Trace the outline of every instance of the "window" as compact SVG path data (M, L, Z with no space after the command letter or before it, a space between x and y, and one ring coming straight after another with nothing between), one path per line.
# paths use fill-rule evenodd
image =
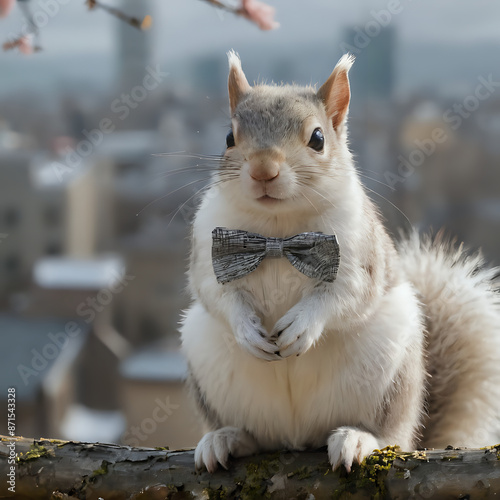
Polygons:
M43 212L43 219L46 226L51 227L55 227L59 225L61 217L60 216L60 209L56 206L46 206Z
M60 244L58 243L53 243L55 242L47 244L47 245L45 249L45 254L48 255L59 255L62 253L62 249Z
M5 259L4 263L5 269L8 274L14 274L18 272L20 270L21 264L20 258L16 255L10 255Z
M20 214L19 210L14 207L7 207L9 208L5 209L3 217L5 226L10 229L14 228L19 224L20 220Z

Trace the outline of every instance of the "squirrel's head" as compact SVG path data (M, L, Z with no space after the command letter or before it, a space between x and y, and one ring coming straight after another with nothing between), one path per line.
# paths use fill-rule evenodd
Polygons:
M240 201L255 209L275 212L301 210L318 210L318 205L327 202L331 204L336 190L342 190L342 180L352 176L353 169L346 143L346 119L350 98L348 74L354 58L348 54L342 57L325 83L317 91L312 87L302 87L294 85L250 85L242 69L240 59L234 52L230 52L228 85L231 117L231 129L226 138L227 148L224 154L221 173L225 168L232 173L228 177L239 184L237 196Z

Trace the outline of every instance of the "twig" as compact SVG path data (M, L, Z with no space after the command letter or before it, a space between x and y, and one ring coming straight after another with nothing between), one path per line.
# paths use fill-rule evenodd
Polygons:
M219 0L203 0L206 2L216 7L217 8L245 18L254 23L262 30L271 30L279 27L279 23L274 20L275 8L265 3L258 0L242 0L239 7L233 7Z
M236 8L228 5L218 0L202 0L222 10L224 10L233 14L237 15L241 15L242 13L241 9Z
M28 54L39 52L43 50L41 46L37 45L31 46L29 40L28 35L20 35L19 37L3 43L2 48L5 52L17 48L23 53Z
M98 7L135 28L140 30L144 30L149 29L152 23L152 19L150 15L146 15L142 20L127 14L118 9L105 4L97 0L87 0L87 5L90 10Z

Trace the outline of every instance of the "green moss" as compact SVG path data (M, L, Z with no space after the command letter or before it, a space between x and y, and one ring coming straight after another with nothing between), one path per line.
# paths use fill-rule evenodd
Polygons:
M93 471L90 477L90 481L91 480L96 477L102 475L106 475L108 472L108 465L111 463L104 460L103 460L101 464L101 467Z
M405 479L406 477L407 470L395 470L394 475L395 478L398 479Z
M202 491L208 496L208 500L225 500L230 498L228 494L228 488L222 486L217 489L210 488L206 488Z
M488 446L480 448L482 450L497 450L497 454L496 455L498 460L500 460L500 443L492 446Z
M362 477L360 482L364 484L368 483L370 487L375 486L380 494L380 498L384 498L385 494L385 479L394 461L398 456L396 452L400 449L392 445L385 448L365 458L361 464L360 468Z
M166 489L166 497L167 499L171 497L174 494L180 493L182 491L174 484L169 483L165 486L163 485L159 487L161 488L156 488L163 492L165 492L162 490ZM146 488L147 492L151 492L151 488Z
M238 497L242 500L252 500L271 499L269 491L268 493L269 478L276 474L280 470L281 466L278 458L280 454L273 454L269 459L265 459L255 463L251 463L246 466L246 477L242 480L236 480L236 484L242 488Z
M68 495L59 491L53 491L51 495L50 500L63 500L68 498Z
M43 442L47 442L53 445L57 446L57 448L61 448L70 443L71 442L67 441L56 439L43 439Z
M156 447L153 449L160 451L169 451L169 447Z
M371 498L376 500L385 498L386 493L385 480L390 469L395 459L400 458L404 460L407 455L399 454L399 447L395 446L389 446L381 450L375 450L373 454L365 458L359 466L354 465L350 473L345 477L340 478L341 487L333 493L333 499L338 500L350 498L350 496L360 490L364 490L369 494Z
M181 484L177 485L173 484L153 484L155 485L148 486L144 488L139 492L133 494L130 498L130 500L143 500L160 499L169 500L173 499L178 500L194 500L194 495L188 491L184 491L184 486Z
M53 450L49 450L45 447L35 443L31 445L29 450L25 453L19 452L17 459L18 462L24 462L37 459L41 457L48 456L55 456L54 452Z
M498 444L496 445L480 447L479 449L482 450L490 450L500 447L500 444Z
M500 460L500 442L499 444L492 446L491 449L496 449L497 451L497 455L496 453L497 459L498 460Z
M73 496L70 498L87 498L87 488L95 488L96 483L100 481L103 476L107 475L109 471L109 467L113 463L103 460L100 467L92 471L90 475L83 476L81 482L72 489L68 494Z
M62 446L68 443L68 441L58 440L60 439L44 439L44 441L46 441L52 444L59 445L57 446Z
M241 495L242 500L257 500L271 497L267 490L268 470L267 461L263 461L257 464L253 463L246 466L246 475L245 480L242 486Z
M298 478L297 479L301 480L309 478L313 473L314 472L318 470L319 469L314 469L313 467L309 466L306 465L301 467L294 471L288 474L287 477L292 477L296 476Z

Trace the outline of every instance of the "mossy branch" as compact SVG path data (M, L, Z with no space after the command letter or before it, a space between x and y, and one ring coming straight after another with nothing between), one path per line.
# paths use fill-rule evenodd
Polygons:
M370 457L348 475L343 471L331 472L325 450L302 452L279 452L233 460L228 471L221 470L213 474L194 472L193 450L171 451L159 448L134 448L109 444L71 442L43 439L12 438L0 436L0 476L8 479L13 455L15 472L15 495L9 488L9 482L4 479L0 482L0 498L39 499L95 499L118 500L203 498L208 499L281 499L432 498L496 498L500 493L500 445L480 450L455 449L405 453L393 448L384 449Z

